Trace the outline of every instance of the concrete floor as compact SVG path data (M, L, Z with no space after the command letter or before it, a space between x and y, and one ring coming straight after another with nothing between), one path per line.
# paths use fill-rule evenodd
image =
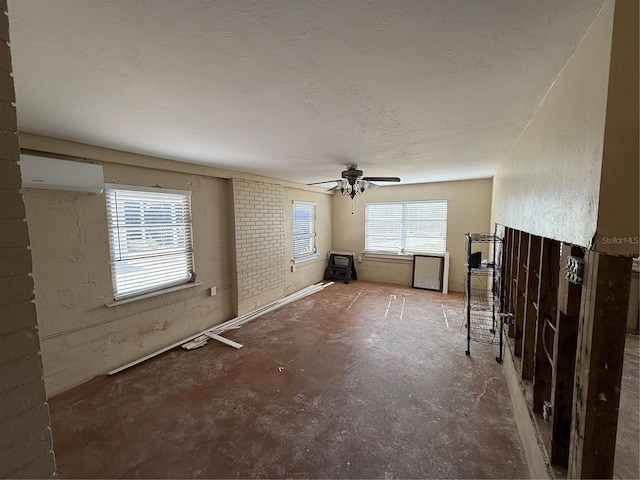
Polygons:
M354 281L347 285L339 283L260 318L225 336L245 345L240 351L214 341L192 352L177 349L111 377L100 377L50 399L55 451L60 478L479 478L522 478L528 476L501 366L495 362L497 347L472 344L471 357L465 356L465 338L461 333L463 300L460 294L445 295L393 285Z
M640 352L639 337L635 335L626 335L625 350L620 398L618 428L617 432L614 468L614 479L640 479Z

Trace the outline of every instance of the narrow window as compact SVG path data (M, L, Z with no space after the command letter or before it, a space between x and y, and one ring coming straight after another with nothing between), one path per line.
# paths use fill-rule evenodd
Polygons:
M106 197L111 263L112 279L115 301L190 282L194 279L191 214L191 192L174 190L107 184Z
M296 263L316 258L315 231L316 204L311 202L293 201L293 232L294 254L294 260Z

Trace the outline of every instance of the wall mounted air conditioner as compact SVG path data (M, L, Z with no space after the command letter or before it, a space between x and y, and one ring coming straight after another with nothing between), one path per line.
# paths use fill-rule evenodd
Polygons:
M20 162L22 178L22 189L39 189L60 190L92 193L96 194L102 192L104 188L103 166L98 165L22 154L20 158Z

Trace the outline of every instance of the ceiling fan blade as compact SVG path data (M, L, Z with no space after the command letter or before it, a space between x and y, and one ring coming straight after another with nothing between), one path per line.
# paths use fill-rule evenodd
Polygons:
M335 182L339 182L342 180L327 180L329 181L325 181L310 183L306 185L316 185Z
M401 181L399 177L363 177L363 180L371 181L390 182L399 182Z
M380 188L380 185L378 185L367 180L368 184L367 185L367 189L374 190Z

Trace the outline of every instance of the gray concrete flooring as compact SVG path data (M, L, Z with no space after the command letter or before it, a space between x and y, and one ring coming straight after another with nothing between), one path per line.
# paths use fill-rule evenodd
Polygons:
M625 350L620 398L619 415L614 466L614 478L621 479L640 479L640 356L639 337L635 335L626 335Z
M465 338L461 331L463 300L460 294L447 295L388 284L354 281L347 285L340 283L257 319L225 335L245 346L240 351L214 341L197 350L187 351L178 348L111 377L100 377L50 399L55 450L60 478L525 478L528 472L520 444L501 365L496 363L497 347L472 344L470 357L465 356Z

